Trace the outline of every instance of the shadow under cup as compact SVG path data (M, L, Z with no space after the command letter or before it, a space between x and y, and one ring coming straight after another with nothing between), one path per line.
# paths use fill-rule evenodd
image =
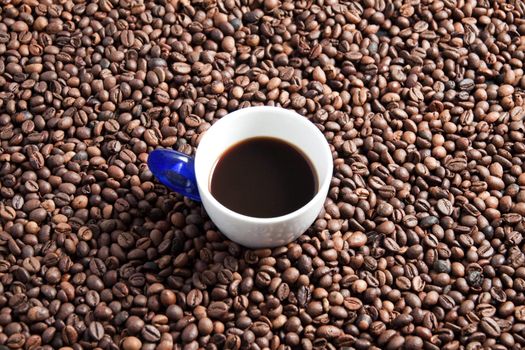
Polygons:
M195 170L199 193L204 206L209 216L219 229L230 239L245 246L254 248L279 246L289 243L298 237L313 223L324 204L332 175L333 163L331 152L328 144L324 136L316 126L307 119L293 111L275 107L250 107L233 112L227 115L217 122L206 132L198 146L195 161ZM318 182L318 190L314 197L305 205L299 209L286 215L269 218L259 218L242 215L227 208L214 198L210 191L210 185L211 177L215 164L222 154L232 146L242 141L254 137L271 137L283 140L299 149L310 161L317 176Z

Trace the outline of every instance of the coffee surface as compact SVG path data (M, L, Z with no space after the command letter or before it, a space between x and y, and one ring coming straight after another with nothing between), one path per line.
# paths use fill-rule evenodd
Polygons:
M314 197L317 191L317 177L309 159L297 148L282 140L270 137L257 137L242 141L232 146L223 153L216 164L211 177L210 186L211 193L221 204L234 211L248 216L264 218L281 216L292 212L302 207Z

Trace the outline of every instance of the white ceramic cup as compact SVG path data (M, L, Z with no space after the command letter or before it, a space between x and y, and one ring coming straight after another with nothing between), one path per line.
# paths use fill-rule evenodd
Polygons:
M316 126L307 119L293 111L277 107L264 106L244 108L233 112L221 118L206 131L198 146L193 164L192 159L171 150L155 150L150 155L148 161L151 170L162 182L175 191L182 193L196 200L201 200L208 215L223 234L233 241L250 248L274 247L284 245L298 238L315 220L322 208L328 191L333 169L332 153L324 136ZM301 150L311 161L318 179L318 190L314 197L304 206L286 215L268 218L251 217L230 210L213 197L210 191L211 176L216 162L229 147L243 140L262 136L273 137L286 141Z

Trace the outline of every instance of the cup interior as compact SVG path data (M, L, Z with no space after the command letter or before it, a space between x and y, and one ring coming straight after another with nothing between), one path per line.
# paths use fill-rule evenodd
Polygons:
M332 158L328 144L323 135L310 121L293 111L275 107L250 107L233 112L215 123L204 135L198 147L195 162L196 176L201 196L211 197L211 200L222 206L211 194L209 187L214 166L223 153L232 146L246 139L263 136L276 138L286 141L300 150L310 161L316 173L318 182L317 195L325 187L329 185L332 173Z

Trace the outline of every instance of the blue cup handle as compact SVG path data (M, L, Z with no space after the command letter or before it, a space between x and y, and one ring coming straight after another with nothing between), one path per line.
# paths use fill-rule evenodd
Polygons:
M147 163L150 170L161 182L171 190L181 194L196 201L201 201L198 189L196 178L193 158L183 153L168 149L156 149L149 154Z

